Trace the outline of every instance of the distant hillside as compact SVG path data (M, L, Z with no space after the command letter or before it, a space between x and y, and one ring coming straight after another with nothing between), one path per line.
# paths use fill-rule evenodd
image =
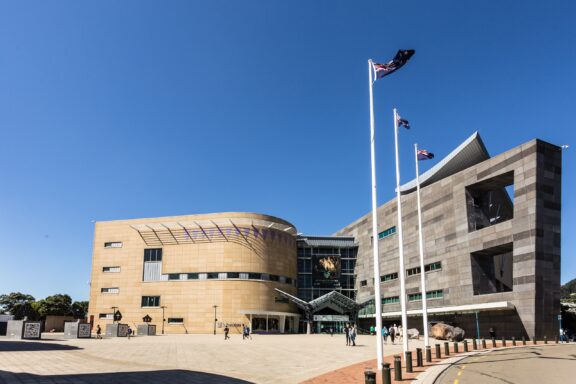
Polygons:
M576 278L572 280L561 286L561 297L564 298L569 298L572 293L576 294Z

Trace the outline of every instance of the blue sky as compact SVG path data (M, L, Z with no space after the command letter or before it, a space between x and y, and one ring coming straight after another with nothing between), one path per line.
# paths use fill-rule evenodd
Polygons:
M564 151L562 246L562 283L576 276L574 200L576 135L573 130L576 81L576 29L573 22L576 3L567 0L478 2L446 1L183 1L0 1L0 264L0 293L23 291L40 298L57 293L68 293L78 300L88 298L94 221L226 211L252 211L272 214L293 222L301 233L330 234L371 210L367 60L388 61L399 48L414 48L418 52L404 69L375 85L379 203L394 198L392 109L395 105L414 127L401 136L402 182L413 179L412 145L415 141L441 158L478 129L492 156L534 138L572 147ZM425 161L423 171L434 163Z

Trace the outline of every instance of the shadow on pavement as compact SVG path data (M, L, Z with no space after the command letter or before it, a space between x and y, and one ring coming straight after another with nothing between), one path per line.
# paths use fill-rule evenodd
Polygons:
M46 343L23 341L0 341L0 352L7 352L30 351L43 351L66 350L76 350L83 349L78 347L61 344Z
M155 384L159 383L182 384L210 384L214 383L229 384L252 384L252 382L220 375L200 372L181 370L165 370L163 371L125 372L109 373L80 374L60 375L36 375L25 373L16 373L4 371L0 371L0 384L25 383L34 384L38 383L63 384L69 384L73 383L84 384Z

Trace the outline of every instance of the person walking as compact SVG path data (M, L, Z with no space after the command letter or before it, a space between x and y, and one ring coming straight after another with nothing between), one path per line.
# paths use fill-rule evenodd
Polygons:
M127 338L129 341L131 337L133 332L131 328L132 327L128 327L127 332Z
M96 338L98 339L102 339L101 333L101 329L100 325L97 325L96 332Z
M490 327L489 330L489 334L491 339L495 339L496 337L496 333L494 327Z
M384 344L387 344L388 334L388 330L386 326L384 324L382 327L382 335Z
M397 331L396 323L395 325L394 323L392 327L390 327L389 332L392 344L395 344L395 339Z
M349 346L350 344L350 328L348 322L345 326L344 330L346 338L346 346Z
M242 332L243 340L247 339L246 338L246 327L243 323L242 326Z
M226 325L224 329L225 340L230 339L229 334L228 336L229 332L229 329L227 325Z
M352 326L350 330L350 340L352 344L351 344L352 346L356 346L355 341L357 333L357 330L356 325L352 325Z

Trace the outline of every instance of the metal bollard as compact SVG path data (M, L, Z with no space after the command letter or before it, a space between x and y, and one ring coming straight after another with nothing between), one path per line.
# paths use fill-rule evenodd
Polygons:
M548 343L547 336L544 336L544 343L547 344Z
M477 350L478 349L477 340L475 339L473 339L473 350Z
M464 352L468 352L468 345L467 340L464 340L463 342Z
M382 366L382 378L383 384L391 384L391 379L390 364L388 363L383 363Z
M449 348L449 344L450 343L446 342L444 344L444 352L445 356L449 356L450 354Z
M485 339L483 337L482 342L482 348L485 349L487 348Z
M441 349L440 344L435 344L435 355L436 359L441 359Z
M459 353L458 346L459 343L458 342L454 342L454 353Z
M506 345L506 341L504 337L502 337L502 347L505 347Z
M431 363L432 361L432 357L431 348L430 346L426 346L426 361L427 363Z
M376 384L376 373L372 371L366 371L364 372L365 376L365 384Z
M405 353L405 357L406 369L407 373L411 373L413 372L412 357L412 352L410 351L406 351Z
M522 344L525 345L526 345L526 340L525 336L522 336Z
M496 342L495 338L492 338L492 348L496 348Z
M515 346L516 346L516 341L515 337L512 337L512 345Z
M423 360L422 349L420 348L416 348L417 362L416 366L418 367L422 367L423 365Z
M402 373L401 360L401 356L399 355L395 355L394 358L394 380L397 381L402 381Z

